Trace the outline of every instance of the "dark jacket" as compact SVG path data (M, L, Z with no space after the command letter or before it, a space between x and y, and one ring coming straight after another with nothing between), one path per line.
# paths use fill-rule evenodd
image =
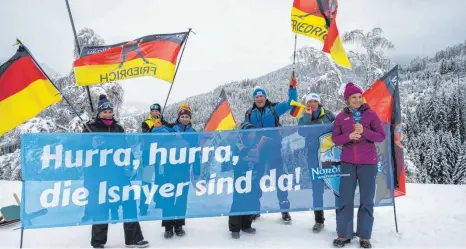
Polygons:
M338 114L334 123L334 126L332 134L332 140L337 145L342 145L341 161L344 162L354 164L378 164L378 157L375 145L374 143L384 141L386 134L381 125L381 122L376 112L370 109L369 104L364 104L360 107L361 117L360 123L363 127L363 133L358 142L353 141L349 138L349 134L353 132L353 128L355 123L352 112L347 108Z
M87 126L92 130L91 132L118 132L123 133L125 132L124 128L120 125L118 123L115 119L112 124L113 125L108 126L103 123L102 122L99 118L97 118L87 122ZM83 132L90 132L84 125Z

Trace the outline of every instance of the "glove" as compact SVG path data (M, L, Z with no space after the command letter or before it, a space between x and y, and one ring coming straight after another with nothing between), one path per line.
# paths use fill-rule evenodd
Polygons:
M292 76L290 82L290 88L294 88L293 89L297 87L297 81L294 73L293 71Z

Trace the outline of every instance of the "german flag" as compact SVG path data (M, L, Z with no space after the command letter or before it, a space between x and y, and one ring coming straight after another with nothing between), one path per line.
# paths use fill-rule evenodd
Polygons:
M44 110L45 108L62 100L62 98L59 92L38 67L33 60L32 57L24 46L20 45L15 55L2 65L0 67L0 136L13 129L24 122L34 117Z
M340 66L346 68L351 69L351 64L344 49L342 42L340 38L336 23L336 19L338 6L337 0L294 0L291 15L292 32L307 36L318 40L324 43L323 51L329 53L334 62Z
M398 66L395 67L378 80L367 90L363 93L363 97L366 99L366 103L377 113L381 121L384 122L391 123L391 147L393 167L394 171L395 195L396 197L406 195L406 190L405 169L403 157L404 150L401 141L401 110L398 80Z
M235 129L236 123L234 119L232 110L226 96L224 89L222 89L220 96L220 101L207 122L204 129L206 131L212 131L231 130Z
M84 47L81 53L81 57L74 62L74 69L76 80L76 85L81 86L85 86L147 76L152 76L171 83L173 82L177 60L179 52L189 33L184 31L183 33L159 34L142 37L134 40L107 46Z
M306 106L299 103L293 100L292 100L290 104L292 107L292 109L290 111L290 115L296 118L302 117L301 116L303 112L306 108Z

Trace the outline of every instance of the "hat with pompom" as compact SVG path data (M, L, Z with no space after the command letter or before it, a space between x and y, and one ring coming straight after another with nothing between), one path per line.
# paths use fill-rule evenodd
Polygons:
M192 114L191 109L187 103L183 103L185 104L182 104L178 112L178 117L180 117L180 116L185 114L189 116L190 117L192 117Z
M356 94L363 94L363 92L361 88L356 85L352 82L350 82L346 84L344 92L344 97L345 101L347 101L351 95Z
M267 97L267 93L266 93L265 89L261 88L263 87L257 86L254 89L253 93L253 97L259 96L261 95L265 97Z

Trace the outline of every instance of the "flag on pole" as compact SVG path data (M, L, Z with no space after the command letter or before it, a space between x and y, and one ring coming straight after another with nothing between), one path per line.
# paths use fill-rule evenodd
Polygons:
M368 89L364 92L363 97L365 98L366 102L378 115L381 121L391 123L391 147L393 168L394 170L395 196L401 196L406 195L406 190L405 169L403 157L404 150L401 141L401 111L400 98L398 84L398 66L396 66L378 80Z
M0 67L0 136L13 129L24 122L36 116L46 108L62 100L62 97L59 92L34 62L32 57L22 45L20 45L15 55L2 65Z
M329 54L333 61L340 66L346 68L351 69L351 64L344 49L337 26L336 21L338 6L337 0L294 0L291 13L292 32L307 36L318 40L324 43L323 51Z
M207 131L233 130L236 126L236 123L234 119L232 110L229 103L224 89L222 89L220 96L220 100L208 121L206 123L204 130Z
M147 76L156 77L169 83L173 83L178 56L179 52L189 33L190 32L180 32L182 33L162 34L151 35L113 45L88 47L83 48L79 59L75 60L74 65L74 69L76 80L76 85L81 86L85 86Z
M303 112L307 107L304 105L300 103L293 100L292 100L290 104L292 107L292 109L290 111L290 115L296 118L302 117L301 116Z

